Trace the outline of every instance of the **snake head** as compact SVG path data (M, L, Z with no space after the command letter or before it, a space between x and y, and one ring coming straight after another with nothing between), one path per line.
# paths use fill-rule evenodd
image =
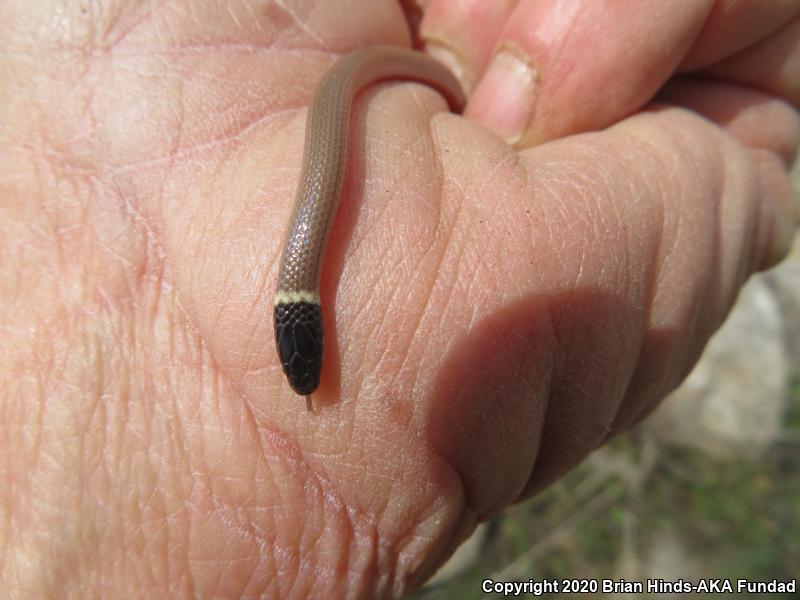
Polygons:
M283 370L292 388L297 394L307 396L317 389L320 380L323 352L323 334L321 308L317 302L292 301L290 302L277 302L274 311L274 324L277 349Z

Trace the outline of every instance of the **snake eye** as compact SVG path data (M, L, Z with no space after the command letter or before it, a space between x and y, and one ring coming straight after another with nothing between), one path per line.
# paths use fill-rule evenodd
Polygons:
M283 370L293 390L301 395L309 395L319 386L323 351L323 334L320 304L302 301L276 304L274 313L275 333L278 352Z

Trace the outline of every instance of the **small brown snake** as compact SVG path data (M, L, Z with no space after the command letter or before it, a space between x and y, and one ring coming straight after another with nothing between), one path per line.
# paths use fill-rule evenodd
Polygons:
M318 85L308 111L303 160L293 215L283 250L275 299L274 324L277 349L282 367L291 387L297 394L306 396L307 406L311 409L310 395L319 385L323 355L323 334L319 287L324 252L336 211L346 170L352 104L356 95L366 87L379 81L398 79L418 81L431 86L443 95L454 112L461 112L465 103L465 97L457 80L443 65L422 53L391 46L373 46L350 53L338 60L323 77Z

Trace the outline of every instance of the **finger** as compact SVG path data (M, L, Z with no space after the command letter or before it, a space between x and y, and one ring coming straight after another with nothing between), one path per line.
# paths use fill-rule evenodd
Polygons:
M768 3L761 0L737 0L735 1L717 1L709 15L701 32L681 65L683 71L696 70L737 54L781 28L800 12L800 2L796 0L772 0Z
M750 151L750 157L759 176L759 188L769 200L764 202L764 206L773 208L777 214L773 222L778 229L774 235L767 236L775 242L772 247L765 249L759 269L769 268L783 258L788 251L793 237L794 219L794 196L790 182L789 172L795 162L800 144L800 113L784 101L773 96L749 89L731 85L688 78L680 78L670 82L658 96L659 100L682 106L702 115L718 125Z
M528 455L532 470L522 494L539 490L581 460L604 439L621 409L636 413L650 398L661 398L680 382L710 335L724 317L745 277L786 249L789 234L778 226L781 221L791 222L790 203L774 196L772 189L788 190L786 168L765 174L740 143L707 120L680 108L667 108L635 116L602 133L575 136L525 151L517 161L492 148L484 160L458 148L469 148L464 137L438 129L447 179L459 183L449 199L446 187L443 203L458 203L459 226L447 236L449 252L443 252L441 273L462 272L462 284L434 288L447 290L446 298L469 298L468 311L451 302L442 311L446 321L435 328L457 342L440 370L427 432L465 480L474 508L493 507L491 486L483 487L487 463L519 469ZM531 415L520 412L530 402L547 405L540 427L531 429ZM491 480L509 482L519 475L493 469ZM436 321L431 313L418 322Z
M765 228L772 228L761 237L762 242L773 240L774 244L767 243L766 247L754 254L758 269L769 268L786 256L793 238L796 214L794 191L784 163L775 153L760 149L749 150L750 161L756 168L754 172L758 178L757 190L762 199L759 214L753 219ZM649 415L670 389L658 388L651 374L658 365L654 358L658 356L659 350L653 343L650 349L645 348L628 391L607 437L626 430ZM699 351L682 363L681 380L689 374L699 356ZM749 272L750 265L745 264L745 273Z
M774 265L786 255L792 240L795 219L794 196L788 172L800 141L800 118L796 111L780 100L757 92L725 85L692 80L677 80L669 85L658 99L680 104L720 124L743 145L748 147L746 170L751 171L753 195L759 198L759 210L750 221L761 224L762 232L753 238L753 263L745 266L743 278L753 269L763 269ZM647 375L653 368L652 359L659 354L655 347L651 352L645 351L624 403L620 408L609 436L625 430L648 414L657 404L664 393L653 387L655 381ZM693 361L684 363L687 374Z
M796 110L784 101L770 95L746 88L722 83L689 78L679 78L670 82L658 95L658 101L679 105L690 109L717 123L747 147L769 150L781 158L786 168L790 168L796 158L800 135L800 116Z
M781 29L760 43L725 61L703 70L703 72L721 80L753 87L783 97L795 105L800 107L800 17L796 17Z
M465 91L471 93L490 58L495 47L497 39L518 0L501 0L489 2L482 0L461 0L457 2L450 0L434 0L425 14L421 24L420 34L425 43L426 51L446 64L459 79Z
M570 0L522 0L516 7L500 37L496 54L467 106L467 114L511 143L524 147L577 132L604 128L644 105L673 72L691 45L713 4L712 0L689 2L678 0L623 3L607 0L583 3Z

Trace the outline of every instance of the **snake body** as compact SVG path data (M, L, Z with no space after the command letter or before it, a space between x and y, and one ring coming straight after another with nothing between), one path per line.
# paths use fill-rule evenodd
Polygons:
M274 311L274 326L277 349L282 367L292 389L298 394L308 397L319 385L323 358L324 340L319 288L324 253L338 204L347 165L348 144L353 100L360 91L378 81L397 79L418 81L431 86L444 96L452 110L459 112L464 108L465 99L459 83L444 66L422 53L391 46L374 46L352 52L339 59L326 73L318 85L308 110L302 166L292 219L286 238L280 265Z

